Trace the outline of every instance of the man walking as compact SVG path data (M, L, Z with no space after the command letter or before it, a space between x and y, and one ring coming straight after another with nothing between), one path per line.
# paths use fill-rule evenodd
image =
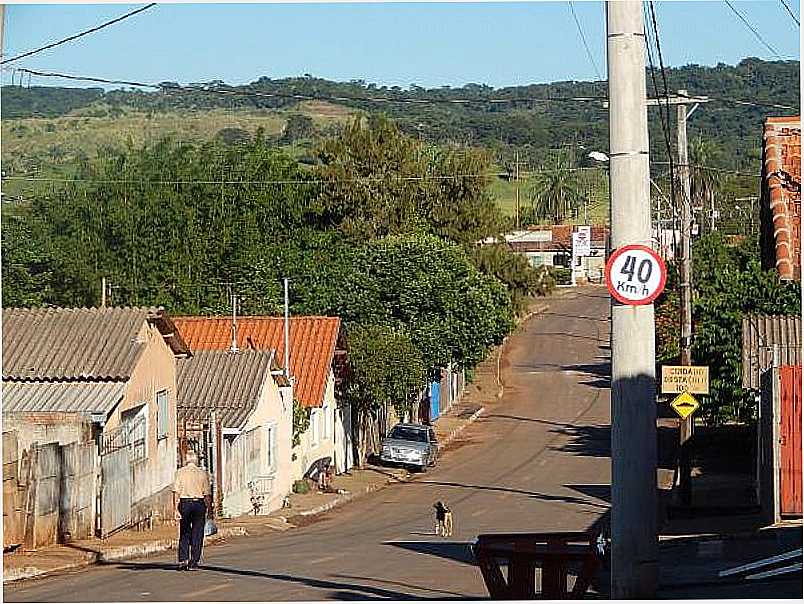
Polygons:
M211 499L210 478L208 473L197 465L198 459L197 454L193 451L189 451L186 456L185 465L177 471L174 488L174 503L176 507L176 518L180 524L180 535L178 553L178 570L197 570L201 555L203 544L205 523L208 511L212 512Z

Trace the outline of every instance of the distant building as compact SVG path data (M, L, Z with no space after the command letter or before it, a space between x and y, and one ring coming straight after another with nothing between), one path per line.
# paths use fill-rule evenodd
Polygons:
M763 163L760 208L761 231L760 236L763 266L767 269L776 269L783 280L801 280L801 116L768 118L765 123L763 141Z
M579 231L579 227L571 225L547 225L545 226L533 226L525 230L516 231L505 236L505 242L512 251L519 253L526 257L532 266L537 268L542 266L570 268L572 263L572 234ZM605 226L591 226L591 236L590 255L576 259L575 271L578 282L602 282L609 240L609 228ZM484 245L500 243L497 239L491 238L482 241Z

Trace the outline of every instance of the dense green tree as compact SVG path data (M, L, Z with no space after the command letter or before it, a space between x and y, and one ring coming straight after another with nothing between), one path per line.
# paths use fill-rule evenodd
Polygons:
M427 147L420 142L403 134L392 122L382 117L354 120L339 136L325 141L317 152L321 164L315 171L322 183L319 201L324 221L336 227L351 239L359 241L396 234L429 232L460 243L469 243L501 231L502 216L487 193L489 165L488 157L476 150L455 150Z
M349 373L345 395L356 416L361 437L358 447L359 465L363 465L368 451L376 450L380 435L376 433L377 416L392 406L400 418L413 412L415 402L424 385L427 373L421 354L406 333L402 329L376 325L358 326L349 331Z
M720 233L711 233L696 242L693 249L694 273L693 322L694 326L693 363L710 367L710 396L702 396L702 416L710 423L721 423L727 421L749 421L755 418L756 406L751 392L742 389L741 369L742 349L742 318L747 313L774 314L801 314L800 287L798 283L781 282L776 271L765 271L761 268L756 240L747 240L739 245L730 245ZM679 332L673 328L678 311L675 273L669 288L658 305L657 314L665 328L656 331L659 338L657 360L660 364L677 362L678 348L676 342Z

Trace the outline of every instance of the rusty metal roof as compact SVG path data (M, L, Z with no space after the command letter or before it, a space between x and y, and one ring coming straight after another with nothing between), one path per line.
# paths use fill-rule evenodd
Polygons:
M127 308L17 308L3 309L2 351L3 357L2 375L4 380L128 380L145 346L138 338L145 321L151 322L159 329L175 355L189 354L189 350L180 337L174 325L160 308Z
M780 365L800 365L802 344L801 331L801 317L797 315L760 315L752 314L743 316L742 333L742 387L748 389L759 389L761 384L761 374L773 365L774 347L778 349Z
M290 318L290 367L292 376L296 378L294 396L304 407L322 406L327 381L332 365L340 327L339 317L299 316ZM277 361L284 362L284 322L282 317L262 316L237 317L237 345L242 350L275 350ZM175 317L174 321L182 336L193 351L212 350L225 350L230 347L232 330L231 317Z
M177 407L179 421L207 421L214 410L224 427L241 429L255 409L264 384L273 378L271 371L275 366L273 362L274 353L267 351L243 350L238 352L224 351L196 351L192 358L178 360L178 393Z
M99 414L107 415L122 399L126 386L125 382L101 382L97 381L55 382L4 381L2 385L2 413L53 412Z

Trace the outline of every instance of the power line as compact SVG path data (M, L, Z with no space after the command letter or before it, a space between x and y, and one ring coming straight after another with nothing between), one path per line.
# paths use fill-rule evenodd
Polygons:
M665 140L670 176L670 199L671 209L674 215L678 214L677 199L675 192L675 168L670 137L670 123L669 92L660 44L658 26L653 1L649 2L651 22L653 30L653 40L658 54L661 72L664 85L665 102L665 112L662 112L661 102L659 106L663 134ZM651 76L656 96L659 100L658 85L656 81L653 57L648 38L650 28L646 26L646 42L649 60ZM643 13L647 21L647 13L645 13L643 4Z
M450 104L455 105L478 104L507 104L541 102L598 102L606 99L602 96L541 97L485 98L481 97L448 99L444 98L426 97L417 98L411 97L360 97L356 96L303 94L257 91L228 88L198 88L176 85L157 84L122 80L118 80L53 72L46 72L23 68L19 70L39 77L59 78L76 81L85 81L98 83L156 89L168 93L183 93L196 94L203 93L230 96L269 98L281 98L299 100L308 100L377 103L404 104Z
M137 14L148 10L156 5L156 3L152 3L132 11L110 21L108 21L90 29L60 40L32 50L23 53L11 58L3 60L0 64L4 65L39 53L80 38L122 21Z
M725 3L738 18L745 24L758 40L776 56L779 60L783 60L783 59L779 52L767 42L763 38L756 29L733 5L729 0L724 0Z
M568 0L568 5L578 30L580 37L585 48L588 57L599 80L603 81L604 79L592 54L583 31L583 29L575 11L573 2L572 0Z
M786 0L780 0L781 2L796 24L800 27L800 21L787 3Z

